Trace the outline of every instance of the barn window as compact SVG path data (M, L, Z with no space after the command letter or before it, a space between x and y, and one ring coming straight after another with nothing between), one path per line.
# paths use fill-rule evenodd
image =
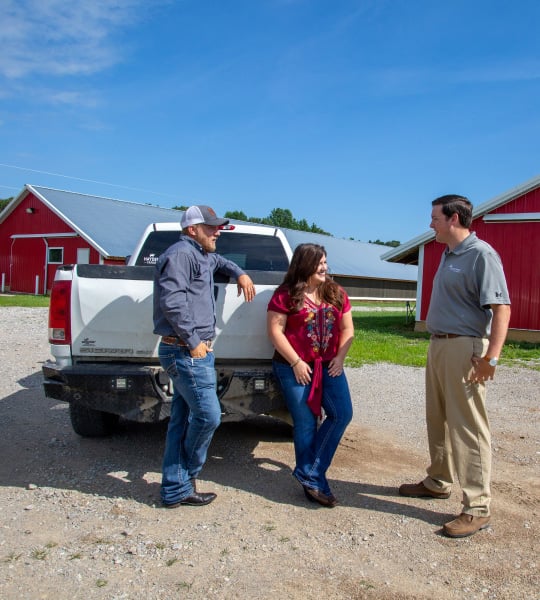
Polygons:
M56 248L52 247L48 249L48 264L63 264L63 257L64 249L65 248L61 247Z

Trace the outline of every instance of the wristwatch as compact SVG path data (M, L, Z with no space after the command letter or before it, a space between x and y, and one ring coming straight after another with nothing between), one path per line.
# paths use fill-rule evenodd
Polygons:
M490 357L486 355L482 359L489 363L490 366L495 367L497 366L498 362L498 358L496 357Z

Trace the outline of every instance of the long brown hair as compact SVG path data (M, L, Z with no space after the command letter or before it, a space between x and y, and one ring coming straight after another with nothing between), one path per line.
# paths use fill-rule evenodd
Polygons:
M288 290L291 301L291 308L295 313L302 309L304 302L304 294L307 287L309 278L317 271L320 262L322 258L327 256L325 248L321 245L310 243L305 243L297 246L294 251L289 268L281 285ZM318 290L321 300L326 303L334 306L341 310L343 305L343 295L341 287L326 274L326 281L320 285Z

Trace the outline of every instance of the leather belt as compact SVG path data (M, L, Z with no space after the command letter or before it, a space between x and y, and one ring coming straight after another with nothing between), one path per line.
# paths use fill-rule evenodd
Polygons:
M459 334L446 333L444 334L431 334L431 339L452 339L460 337L464 337L463 335Z
M180 338L176 336L162 336L161 341L168 345L184 347L188 347L188 344ZM211 350L213 344L213 340L203 340L202 342Z

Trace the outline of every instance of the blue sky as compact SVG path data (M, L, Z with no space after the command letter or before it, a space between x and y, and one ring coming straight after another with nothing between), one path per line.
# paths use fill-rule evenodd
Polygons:
M339 237L406 241L428 230L432 198L447 193L461 193L478 205L540 174L540 2L532 0L221 0L1 0L0 13L0 198L15 195L28 183L163 206L209 204L219 213L238 209L250 216L266 217L273 208L285 208Z

